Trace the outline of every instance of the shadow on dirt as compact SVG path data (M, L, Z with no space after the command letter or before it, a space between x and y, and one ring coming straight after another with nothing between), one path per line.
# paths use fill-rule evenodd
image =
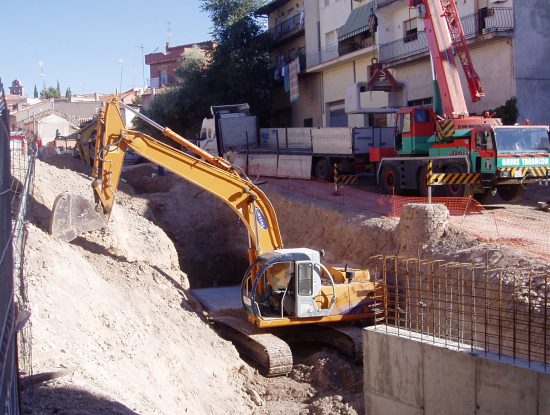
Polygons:
M23 392L22 397L22 414L96 414L136 415L137 413L124 405L115 401L110 400L109 398L91 394L88 392L73 388L43 385L31 388Z

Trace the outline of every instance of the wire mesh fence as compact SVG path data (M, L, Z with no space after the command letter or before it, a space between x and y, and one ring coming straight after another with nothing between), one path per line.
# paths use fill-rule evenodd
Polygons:
M4 97L2 85L0 81L0 92L3 98L0 102L0 111L2 115L0 125L0 291L0 379L1 383L0 398L0 408L4 408L4 414L19 414L18 381L19 371L32 375L31 328L29 319L30 311L25 270L25 248L27 237L26 216L29 199L32 189L36 152L36 141L32 135L23 131L10 131L8 109Z
M495 269L485 265L389 256L380 256L372 259L374 274L383 281L384 301L380 319L386 327L396 327L400 335L418 338L422 341L452 346L480 354L495 354L500 359L506 357L530 367L537 365L546 372L550 371L550 309L548 301L550 277L549 273L518 270Z
M14 267L13 269L15 296L20 317L27 319L30 315L30 304L28 296L25 266L26 262L25 255L25 250L27 239L27 210L29 203L29 198L32 192L37 150L35 137L27 132L18 132L10 136L10 148L12 168L12 187L13 235L12 240ZM18 331L19 339L18 343L19 351L19 369L26 374L32 374L32 328L30 320Z
M15 326L16 320L16 312L13 294L14 288L13 274L12 231L11 210L12 202L10 161L9 130L8 110L2 85L0 81L0 112L1 116L0 125L0 406L6 414L18 414L17 369L16 334Z

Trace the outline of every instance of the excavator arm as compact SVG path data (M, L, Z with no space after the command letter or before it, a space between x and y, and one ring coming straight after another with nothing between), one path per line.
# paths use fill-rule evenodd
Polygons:
M120 104L113 98L104 109L98 119L96 154L92 175L95 179L92 184L97 206L81 206L76 209L69 208L61 201L56 201L52 218L51 233L67 240L73 239L80 233L78 229L71 229L68 233L67 228L80 227L85 231L91 230L89 226L81 226L78 219L86 219L86 212L90 212L90 217L94 217L92 211L100 211L107 222L113 207L120 178L126 150L131 149L158 165L172 172L185 180L194 184L220 199L236 212L247 228L250 240L249 258L252 263L262 252L283 248L280 232L275 212L270 202L264 193L246 177L241 176L231 164L222 158L212 156L174 132L155 123L142 115L137 115L157 128L166 136L187 148L188 152L178 150L141 132L125 129L120 110ZM94 218L92 228L99 223ZM74 204L75 198L69 201Z
M98 117L96 155L92 174L95 179L92 184L95 197L95 204L80 196L60 194L54 204L50 229L51 234L67 241L73 240L82 232L102 227L109 218L113 207L122 170L126 150L131 149L189 182L193 183L221 200L239 216L247 228L249 236L249 256L250 266L241 283L241 296L249 321L260 328L365 319L373 316L379 294L378 284L370 280L369 270L331 267L321 263L322 252L307 248L284 249L276 216L273 207L263 192L245 176L240 174L235 167L222 158L211 155L172 131L159 125L140 114L135 114L184 147L188 151L180 151L141 132L126 129L121 117L120 106L125 105L112 99Z

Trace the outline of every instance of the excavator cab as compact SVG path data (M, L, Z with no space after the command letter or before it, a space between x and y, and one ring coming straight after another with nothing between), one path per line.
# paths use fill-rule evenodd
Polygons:
M260 254L246 272L241 284L241 298L250 322L261 328L285 326L318 322L331 322L372 318L381 292L376 282L372 281L368 271L356 269L328 267L321 263L321 252L306 248L296 249L278 249Z
M320 261L320 252L305 248L298 249L282 249L268 252L259 256L246 272L241 288L243 305L255 321L272 321L277 320L286 321L290 319L317 318L329 315L333 312L336 299L336 285L329 270Z

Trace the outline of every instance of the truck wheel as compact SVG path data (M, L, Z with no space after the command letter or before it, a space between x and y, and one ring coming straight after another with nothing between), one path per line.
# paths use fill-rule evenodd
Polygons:
M396 168L392 166L384 166L381 170L379 178L379 187L382 193L387 194L399 193L399 177Z
M513 202L517 201L522 200L525 192L525 187L521 185L503 185L497 187L497 192L500 197L507 202Z
M455 184L449 185L443 185L443 192L444 196L449 197L463 197L467 196L471 194L471 186L467 185ZM458 164L450 164L445 170L445 174L462 173L466 173L466 169L462 166Z
M328 181L332 181L333 179L333 168L330 164L329 160L325 158L321 158L316 162L315 166L314 173L316 177L322 180Z
M487 204L491 202L496 192L496 189L487 189L482 193L476 193L475 192L474 197L479 203L483 204Z

